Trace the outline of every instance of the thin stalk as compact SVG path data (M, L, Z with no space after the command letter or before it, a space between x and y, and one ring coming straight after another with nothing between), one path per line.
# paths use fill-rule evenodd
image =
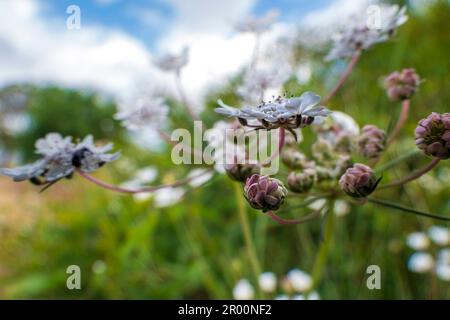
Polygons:
M354 55L336 84L333 88L323 100L324 104L330 101L343 85L346 81L352 72L355 66L359 60L361 55L361 51L359 51Z
M240 184L236 183L233 183L238 207L238 211L241 228L244 238L247 253L251 266L255 283L259 293L258 279L261 272L261 266L256 253L255 245L252 238L251 234L249 221L246 210L245 204L243 198L242 191L240 188Z
M260 166L264 166L269 164L279 155L280 155L282 150L285 145L285 129L282 127L280 127L279 130L279 138L278 147L276 151L270 155L270 157L262 163L261 162Z
M175 75L175 82L179 96L180 96L181 101L184 105L189 114L193 121L198 120L198 118L189 102L188 101L181 80L180 72L176 72Z
M183 148L183 152L185 149L190 154L198 157L203 158L203 153L202 151L192 147L189 145L183 142L174 141L172 140L170 135L165 132L161 130L158 130L158 132L159 136L169 144L173 145L177 145L180 143L187 148Z
M317 287L320 282L322 275L324 266L325 266L328 255L331 242L333 236L335 219L335 215L333 211L334 205L334 201L330 201L328 206L326 226L324 236L319 248L318 253L316 257L312 272L313 284L308 292L308 293L312 291Z
M396 125L387 140L386 147L390 144L397 138L401 131L408 118L410 107L410 100L403 100L402 105L401 112L398 120Z
M386 163L381 165L377 168L375 169L375 173L379 174L403 162L407 159L411 157L417 156L420 152L419 150L411 150L411 151L404 154Z
M272 220L280 224L285 225L296 225L305 223L310 221L319 217L323 207L303 217L296 219L285 219L280 217L271 211L269 211L266 213L270 218L271 216Z
M450 217L447 217L434 214L417 210L412 208L410 208L391 202L384 200L377 199L371 198L367 198L369 202L399 210L406 212L415 214L417 215L435 219L445 221L450 221Z
M198 174L194 176L185 178L174 182L169 184L165 184L156 186L145 187L140 189L130 189L117 186L108 183L94 177L78 169L77 168L77 173L84 178L89 181L105 189L116 192L129 194L146 193L150 193L165 188L182 186L201 176L205 174L210 171L205 171Z
M403 185L416 179L417 179L423 175L430 171L440 162L440 158L434 158L428 165L420 169L415 171L410 175L406 177L396 181L386 184L380 186L375 190L380 190L391 187Z

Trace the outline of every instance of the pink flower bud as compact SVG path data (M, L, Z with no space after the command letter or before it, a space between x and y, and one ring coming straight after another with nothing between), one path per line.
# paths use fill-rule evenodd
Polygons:
M258 174L254 174L249 178L247 180L244 189L244 195L251 206L256 209L261 210L264 212L271 210L275 210L279 209L288 193L282 182L276 179L266 176L262 176Z
M339 181L342 190L348 195L355 198L365 198L375 190L381 178L377 179L372 169L367 166L362 164L356 163L352 167L347 169L346 171L341 177Z
M364 157L369 159L378 158L383 151L385 146L386 139L386 135L384 131L373 125L367 125L362 128L361 136L358 139L358 145L359 151Z
M440 113L433 112L426 118L419 121L415 131L415 140L417 147L423 151L427 155L435 157L444 160L450 158L450 113L438 114Z
M400 72L397 71L392 73L384 79L384 84L386 91L387 89L387 94L392 101L401 101L406 100L411 98L417 90L420 83L420 78L414 69L408 68L409 69L404 69Z

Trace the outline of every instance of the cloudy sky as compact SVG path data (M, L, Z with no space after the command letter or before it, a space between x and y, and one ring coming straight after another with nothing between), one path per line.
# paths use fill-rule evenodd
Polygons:
M171 92L173 85L170 76L162 73L151 64L152 59L166 52L178 52L185 44L190 47L190 61L183 73L183 81L193 100L197 102L208 87L220 82L225 77L234 73L247 63L251 55L254 39L250 34L237 34L232 26L250 15L260 15L276 7L281 13L279 21L273 28L272 35L285 33L299 25L307 23L317 24L326 23L338 17L338 13L351 11L367 2L366 0L283 0L279 1L261 0L134 0L0 0L0 86L23 81L44 84L49 83L75 88L88 88L125 98L131 91L165 88ZM81 10L81 30L70 30L66 27L67 9L71 5L77 5ZM270 34L265 36L270 39Z

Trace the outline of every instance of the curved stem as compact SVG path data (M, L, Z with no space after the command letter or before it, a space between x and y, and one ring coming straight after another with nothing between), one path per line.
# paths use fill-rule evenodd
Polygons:
M323 207L301 218L295 219L285 219L280 217L271 211L268 211L266 214L272 218L272 220L280 224L285 225L293 225L302 224L312 220L320 216L321 210L322 212Z
M416 179L420 177L426 173L430 171L440 162L440 158L434 158L428 165L420 169L415 171L410 175L402 179L386 184L380 186L375 190L381 190L387 188L396 186L403 185Z
M279 137L278 148L275 152L271 154L269 158L260 164L260 166L264 166L269 164L279 155L280 155L282 150L285 145L285 129L282 127L280 127L279 130Z
M334 229L335 215L333 211L334 205L334 201L330 201L328 208L326 226L323 239L320 245L315 261L312 273L313 283L312 287L308 290L308 294L315 289L318 285L322 276L322 271L327 259L329 251L330 244L332 239Z
M352 58L345 70L339 79L337 83L324 99L322 103L326 103L334 97L335 95L343 85L350 75L358 61L359 61L361 55L361 51L358 51Z
M185 94L185 93L181 80L180 72L176 72L175 75L175 81L176 85L181 101L184 105L190 116L194 121L197 120L199 119L193 110L192 106L189 103Z
M400 115L396 125L387 140L386 146L387 146L393 142L398 136L400 134L401 130L406 122L409 114L410 104L410 100L404 100L402 103L402 107Z
M261 267L257 256L255 246L251 234L249 222L244 201L243 200L242 190L240 189L240 185L237 183L233 183L238 207L239 218L247 253L252 269L255 280L255 284L259 283L258 282L259 276L261 272Z
M371 198L367 198L369 202L377 204L396 209L406 212L426 217L440 220L445 221L450 221L450 217L446 217L425 212L420 211L415 209L402 206L395 203L390 202L383 200Z
M205 171L198 174L194 176L185 178L177 181L170 184L166 184L162 185L146 187L139 189L134 189L136 190L121 187L113 185L98 179L78 169L77 168L77 173L84 178L89 181L105 189L121 193L133 194L142 193L148 193L156 191L165 188L182 186L199 177L209 172L210 171Z
M404 162L406 159L417 156L420 152L419 150L411 150L411 151L404 154L390 161L380 165L379 167L375 169L375 174L379 174L395 166L400 163Z

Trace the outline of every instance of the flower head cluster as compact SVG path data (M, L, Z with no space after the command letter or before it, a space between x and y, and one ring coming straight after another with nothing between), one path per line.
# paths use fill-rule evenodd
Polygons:
M179 73L184 66L188 64L189 58L189 49L190 48L186 47L181 51L181 53L177 55L175 54L167 54L155 60L155 65L162 70L168 72L173 71L177 73Z
M386 135L384 131L373 125L367 125L362 128L361 134L358 139L358 145L359 151L364 157L369 159L378 158L383 151L385 147Z
M419 76L412 67L407 69L404 69L400 72L396 71L387 76L384 81L384 85L387 92L388 97L393 101L401 101L406 100L411 98L418 89L421 81Z
M450 113L445 113L441 114L433 112L426 118L421 120L415 130L415 140L417 147L423 151L427 155L435 157L444 160L450 158Z
M299 97L291 98L286 98L278 97L276 100L261 104L255 107L244 107L239 109L226 105L220 99L218 102L221 107L215 109L216 112L231 117L236 117L243 125L247 125L248 120L256 120L260 123L261 127L268 130L282 127L291 130L297 128L301 128L311 124L316 117L324 117L332 113L323 106L318 106L321 99L318 95L312 92L306 92Z
M316 172L313 168L309 168L298 172L294 171L289 174L287 180L287 184L290 191L297 193L304 193L309 191L313 186L316 179Z
M281 205L283 204L284 200L288 193L282 182L274 178L271 178L267 176L262 176L258 174L254 174L249 178L247 180L244 189L244 193L245 197L251 206L256 209L261 210L264 212L272 210L278 210Z
M407 20L406 11L405 7L400 8L396 5L391 6L380 6L381 11L380 16L381 20L370 26L367 19L367 15L364 14L362 19L354 18L354 22L339 33L334 40L332 48L325 59L329 61L342 58L352 57L360 51L369 49L378 43L388 40L395 32L395 30Z
M112 143L101 147L96 146L91 135L88 136L78 144L74 144L71 137L63 137L57 133L48 133L46 137L38 140L35 145L37 154L40 154L43 158L31 164L11 169L0 169L0 173L10 177L16 182L27 180L39 185L54 182L63 178L70 178L75 170L75 168L87 173L94 171L101 167L106 163L116 160L120 156L120 152L112 153L108 153L113 147Z
M348 195L355 198L365 198L375 190L381 178L377 179L374 172L371 168L367 166L362 164L356 163L350 168L346 170L345 174L340 177L339 183L343 191Z
M242 32L251 32L256 34L260 34L269 30L274 22L275 22L280 14L278 10L270 10L264 15L260 17L249 17L244 21L236 26L237 31Z
M124 127L132 131L138 130L147 127L161 127L166 121L169 109L162 98L147 97L143 97L138 99L138 100L119 105L121 110L115 115L115 119L121 121Z

